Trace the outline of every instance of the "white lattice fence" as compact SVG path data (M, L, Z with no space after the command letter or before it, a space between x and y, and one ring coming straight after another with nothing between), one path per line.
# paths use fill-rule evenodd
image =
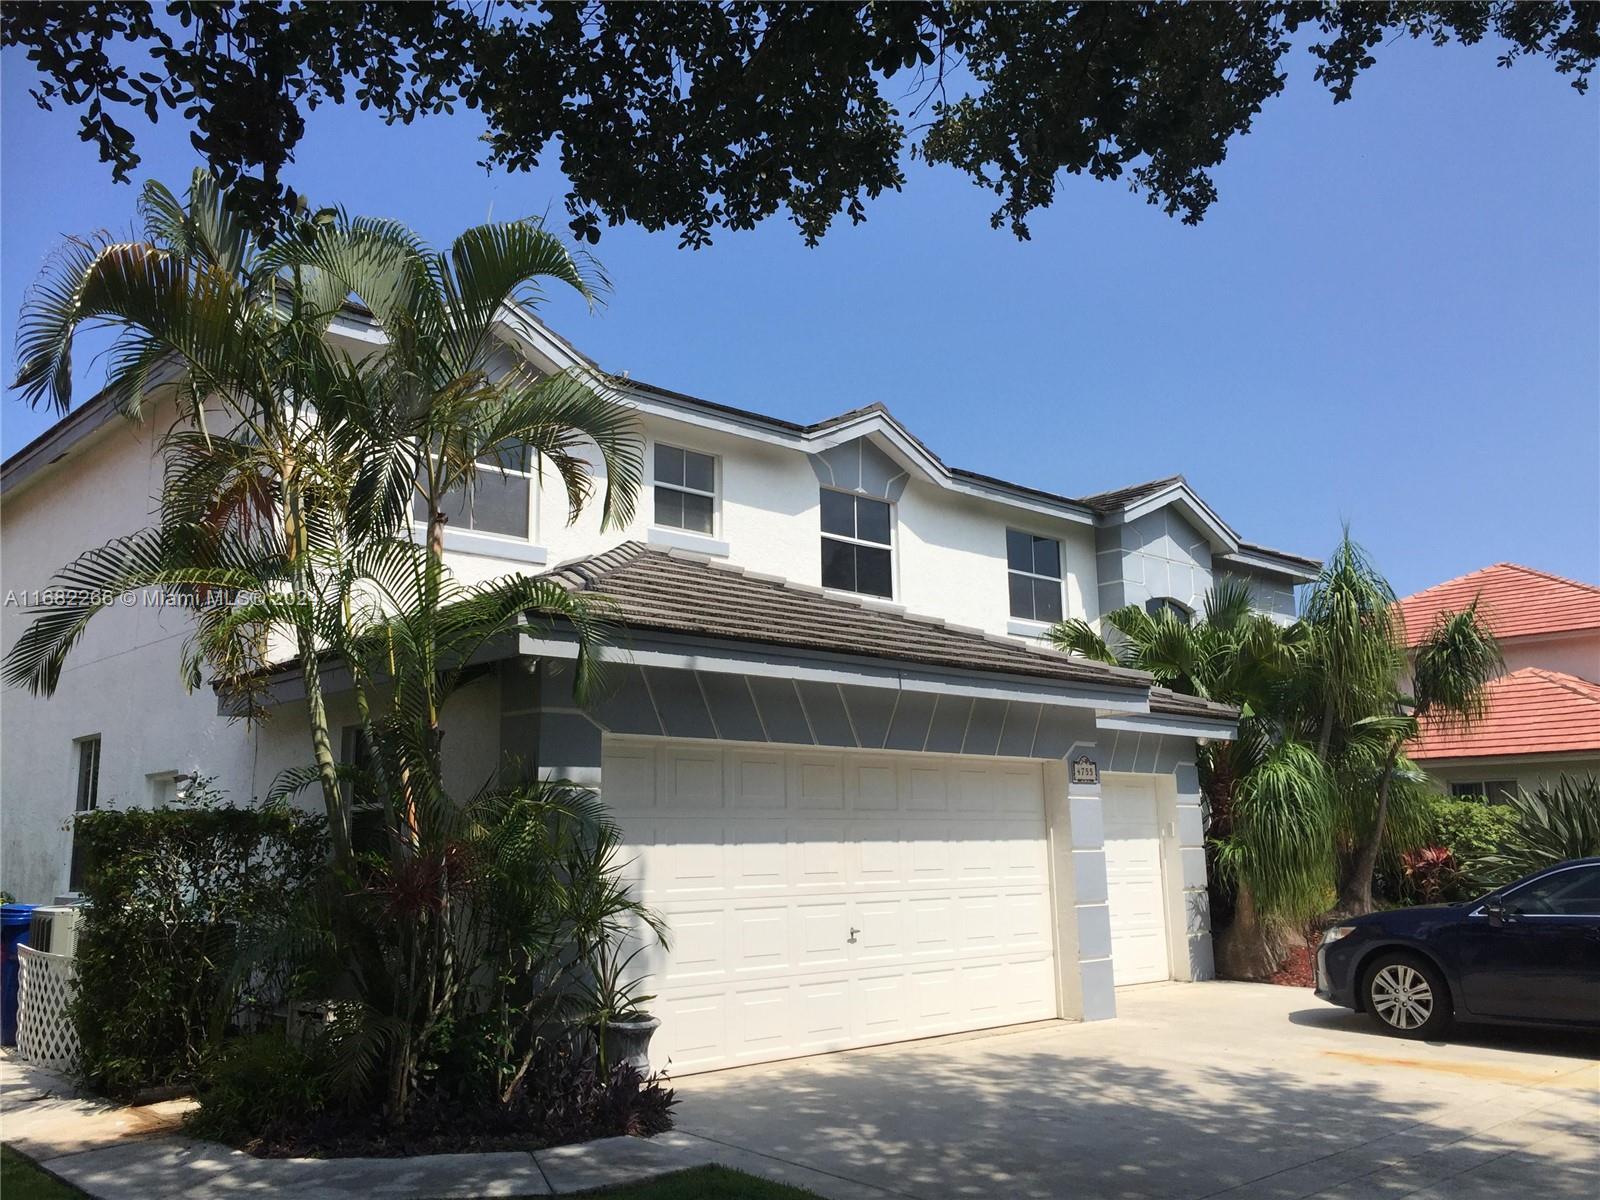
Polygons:
M34 1065L60 1071L70 1071L74 1066L79 1048L76 1031L65 1010L75 990L75 963L72 958L38 951L24 945L19 947L19 1001L17 1048L20 1055Z

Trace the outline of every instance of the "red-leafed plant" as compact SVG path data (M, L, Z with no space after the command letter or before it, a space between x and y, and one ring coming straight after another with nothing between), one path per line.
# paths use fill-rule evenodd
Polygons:
M1439 903L1451 898L1461 880L1461 869L1453 854L1445 847L1431 846L1404 853L1401 862L1402 885L1409 902L1417 904Z

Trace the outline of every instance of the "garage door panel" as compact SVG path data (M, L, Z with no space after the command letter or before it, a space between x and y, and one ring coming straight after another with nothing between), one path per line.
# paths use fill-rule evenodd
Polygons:
M900 807L900 774L897 763L893 759L850 761L848 768L850 782L849 797L851 810L857 812L894 812Z
M797 1026L795 1044L802 1053L832 1049L851 1043L851 982L848 976L839 975L826 978L800 982L795 988Z
M731 751L726 753L725 790L732 808L740 812L765 811L781 812L787 805L787 767L782 754L744 751Z
M796 811L843 811L845 806L842 758L837 755L792 754L790 758L789 775L789 806Z
M720 752L671 746L664 751L663 790L663 806L674 814L697 812L719 812L725 808L723 769L723 759Z
M906 767L904 805L907 809L922 812L945 812L949 810L949 780L948 769L940 766L912 764Z
M671 952L652 951L638 960L663 1023L653 1047L679 1071L699 1070L1049 1016L1055 1011L1049 890L1040 769L966 759L692 746L607 737L605 797L624 829L640 897L661 911L669 927ZM1031 788L1032 811L1020 811L1023 787Z

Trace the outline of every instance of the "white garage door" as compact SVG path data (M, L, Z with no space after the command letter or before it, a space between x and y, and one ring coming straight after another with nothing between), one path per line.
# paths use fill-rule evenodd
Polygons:
M1170 975L1158 810L1154 782L1149 777L1105 775L1102 786L1106 864L1112 941L1113 979L1118 986L1169 979Z
M627 834L633 879L641 897L666 915L671 952L649 956L651 1009L663 1019L650 1053L657 1066L694 1071L1057 1016L1041 767L997 760L739 747L713 743L607 737L603 769L603 797Z

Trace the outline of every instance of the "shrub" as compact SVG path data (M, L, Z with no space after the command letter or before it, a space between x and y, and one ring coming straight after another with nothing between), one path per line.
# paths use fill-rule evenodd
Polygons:
M186 1122L193 1135L248 1147L262 1139L275 1137L314 1118L325 1106L324 1065L315 1042L303 1047L292 1042L279 1030L233 1038L208 1054L200 1066L199 1107Z
M1461 889L1462 874L1458 862L1449 850L1439 845L1406 852L1401 859L1401 899L1408 904L1434 904L1456 899Z
M1541 784L1531 792L1520 789L1505 805L1514 822L1500 847L1469 864L1479 878L1492 886L1508 883L1524 875L1567 860L1600 855L1600 779L1590 775L1581 779L1564 775L1553 785Z
M192 803L156 810L103 810L79 817L75 835L84 851L86 907L79 930L76 992L69 1010L81 1041L79 1072L92 1087L117 1096L188 1081L226 1026L251 1009L272 1009L279 1003L285 981L281 969L262 962L245 974L236 969L239 946L254 930L279 918L317 876L326 857L322 819L284 808L242 809L221 806L206 780L195 785Z
M646 1077L628 1063L618 1063L603 1071L587 1048L563 1039L543 1045L534 1069L525 1076L511 1109L524 1115L528 1125L553 1143L622 1135L651 1136L670 1130L677 1097L661 1075Z
M1430 829L1427 844L1446 848L1461 863L1469 863L1499 852L1506 842L1517 822L1516 812L1507 805L1492 805L1481 799L1459 799L1436 795L1429 804Z

